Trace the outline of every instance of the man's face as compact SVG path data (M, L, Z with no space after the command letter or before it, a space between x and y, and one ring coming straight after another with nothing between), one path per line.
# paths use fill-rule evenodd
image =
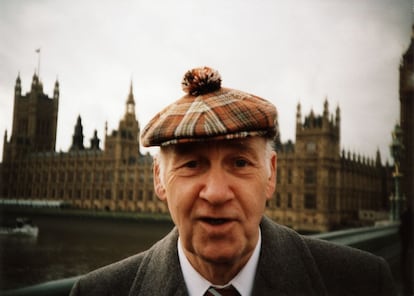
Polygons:
M159 160L155 162L154 171L155 189L159 197L167 202L171 216L178 229L185 253L193 265L200 261L216 264L231 264L242 261L247 261L253 251L258 239L259 224L265 208L266 200L271 198L275 188L276 162L276 153L267 148L265 139L258 137L244 139L182 144L173 145L162 149ZM160 160L163 166L160 171Z

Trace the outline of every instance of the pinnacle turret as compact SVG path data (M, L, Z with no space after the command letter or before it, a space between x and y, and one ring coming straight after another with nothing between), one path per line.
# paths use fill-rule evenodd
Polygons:
M16 80L15 91L15 96L21 96L21 84L20 73L19 73Z
M59 99L59 93L60 95L59 87L59 83L57 79L56 80L54 88L54 93L53 98L55 99Z
M77 122L75 126L74 133L72 139L72 145L70 148L70 150L84 150L84 146L83 142L84 138L83 132L83 128L80 115L79 115L77 119Z

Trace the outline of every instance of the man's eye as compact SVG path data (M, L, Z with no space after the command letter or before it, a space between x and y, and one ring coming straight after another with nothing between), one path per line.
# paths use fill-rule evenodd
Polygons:
M194 160L192 161L190 161L184 164L186 165L183 165L187 168L194 168L198 167L198 162Z
M247 161L244 159L236 159L235 162L235 166L238 167L246 167L248 165L248 161Z

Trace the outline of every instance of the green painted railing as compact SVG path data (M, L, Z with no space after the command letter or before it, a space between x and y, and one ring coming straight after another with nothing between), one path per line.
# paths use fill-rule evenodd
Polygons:
M396 223L386 225L371 227L367 227L336 231L309 236L319 239L330 241L338 244L345 245L361 249L383 257L392 265L398 258L400 250L399 247L398 224ZM80 276L47 282L19 289L0 292L0 295L9 296L64 296L68 295L73 284Z

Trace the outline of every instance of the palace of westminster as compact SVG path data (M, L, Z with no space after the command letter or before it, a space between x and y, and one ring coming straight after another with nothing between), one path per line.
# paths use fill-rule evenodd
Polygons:
M77 118L70 149L66 152L55 152L59 98L59 84L56 80L52 98L45 94L39 76L34 74L30 92L22 94L21 80L18 75L15 86L12 132L10 140L6 131L4 136L3 159L1 166L0 199L62 201L74 208L110 211L124 211L150 213L168 213L166 205L157 198L153 190L152 155L141 154L139 141L140 127L135 114L135 103L132 86L127 97L125 113L119 123L118 129L111 132L105 129L103 149L96 131L90 141L90 145L85 147L81 117ZM267 215L278 222L301 231L325 231L346 226L362 225L380 219L386 219L391 196L395 189L392 175L394 167L387 164L383 165L378 151L375 159L370 159L340 150L340 111L339 106L332 115L329 110L328 101L324 102L323 114L317 115L312 111L303 118L300 103L297 107L296 118L296 142L276 143L278 155L277 192L267 205ZM400 83L401 127L404 134L405 158L401 163L401 170L405 180L413 180L413 154L414 38L400 63ZM413 200L413 182L402 182L402 191L407 199ZM391 134L384 133L385 137Z

